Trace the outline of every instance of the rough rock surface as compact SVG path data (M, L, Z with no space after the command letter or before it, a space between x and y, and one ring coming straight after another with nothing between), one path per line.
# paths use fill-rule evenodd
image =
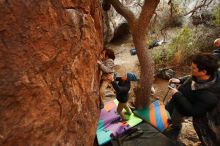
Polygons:
M111 5L110 10L106 11L102 14L104 14L104 41L107 43L111 41L114 37L117 37L123 35L124 33L128 33L128 27L127 22L124 17L123 17L115 11L114 7L112 6ZM124 6L129 8L134 14L138 15L140 11L141 7L137 4L143 2L143 0L139 1L141 0L120 0L121 2Z
M33 145L52 146L59 145L78 146L87 145L85 146L93 145L96 127L99 115L99 111L96 103L97 99L99 82L99 72L96 63L102 48L103 41L102 34L101 8L99 0L31 0L27 1L23 0L0 0L0 100L0 145L14 146Z

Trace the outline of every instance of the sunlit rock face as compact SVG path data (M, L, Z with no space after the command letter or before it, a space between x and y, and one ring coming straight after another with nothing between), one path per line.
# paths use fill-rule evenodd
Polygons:
M55 146L59 145L74 146L88 146L92 145L95 138L96 127L99 115L99 110L96 103L98 98L99 82L97 63L98 58L103 46L103 33L100 0L88 0L84 1L74 0L33 0L29 1L21 0L1 0L0 3L0 99L0 145L15 146L36 146L40 145L45 146Z

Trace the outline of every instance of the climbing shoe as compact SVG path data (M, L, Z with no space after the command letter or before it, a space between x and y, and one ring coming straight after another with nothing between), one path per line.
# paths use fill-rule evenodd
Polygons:
M104 108L104 104L105 103L101 102L99 104L99 109L103 109Z

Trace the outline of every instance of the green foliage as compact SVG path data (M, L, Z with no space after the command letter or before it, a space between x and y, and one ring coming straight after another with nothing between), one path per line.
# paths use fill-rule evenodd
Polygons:
M151 43L156 39L152 37L148 37L147 41L147 45L146 43L147 47L149 47Z
M199 49L200 48L196 47L196 42L198 38L196 38L196 33L194 33L194 31L187 27L183 27L177 34L176 37L172 39L171 43L169 45L165 46L167 48L158 49L153 51L152 54L156 65L159 65L171 63L174 59L178 62L175 63L182 63L186 60L183 60L188 57L192 54L198 51Z
M156 65L160 65L163 64L163 60L161 56L162 52L161 49L156 49L152 51L152 55L154 60L154 62Z
M169 51L170 53L169 59L172 59L174 57L175 53L175 52L180 51L184 58L185 57L189 56L189 53L191 53L192 47L191 49L193 40L192 36L192 32L188 27L184 27L179 33L176 38L174 38L172 43L170 44L169 48L171 49L168 49L173 51Z
M215 16L214 23L216 26L220 26L220 5L218 5L215 9L214 7L213 14L214 18Z

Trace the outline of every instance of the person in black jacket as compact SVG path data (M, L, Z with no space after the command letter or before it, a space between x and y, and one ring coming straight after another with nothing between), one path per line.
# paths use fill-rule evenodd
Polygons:
M210 129L208 124L207 113L212 111L215 107L219 99L220 84L220 74L217 69L218 69L218 60L211 54L198 53L192 56L191 71L191 76L188 76L177 79L178 78L173 78L169 80L170 83L181 84L178 89L170 87L171 91L172 97L168 103L166 104L166 108L171 115L173 130L177 139L177 137L181 128L182 117L187 117L192 116L193 120L193 125L196 132L200 140L204 146L214 146L218 145L216 139L216 137L212 130Z
M120 77L116 77L115 80L113 75L109 75L108 78L111 82L113 87L116 92L116 98L119 102L117 109L117 111L123 121L124 121L128 120L122 111L124 108L129 115L133 113L132 112L128 105L128 95L131 85L131 81L138 81L139 79L136 75L130 72L129 72L124 75L125 76Z

